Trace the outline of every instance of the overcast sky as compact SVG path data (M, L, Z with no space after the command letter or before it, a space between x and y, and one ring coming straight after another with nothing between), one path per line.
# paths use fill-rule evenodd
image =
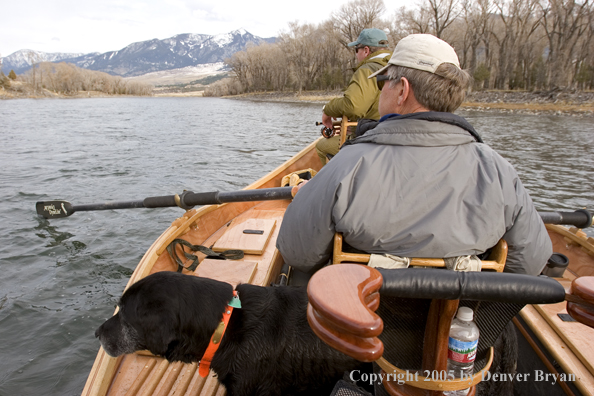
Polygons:
M4 2L4 16L0 25L0 55L5 56L22 49L27 49L50 52L85 53L118 50L132 43L156 38L161 39L184 33L194 33L216 35L242 28L259 37L276 37L280 31L286 31L289 22L318 23L328 19L332 11L337 11L347 0L177 0L15 0ZM384 18L392 16L397 7L412 2L403 0L384 0L387 8Z

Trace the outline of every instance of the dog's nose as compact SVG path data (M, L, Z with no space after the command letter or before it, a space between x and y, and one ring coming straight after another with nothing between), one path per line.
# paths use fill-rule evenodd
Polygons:
M94 332L96 338L99 338L99 332L100 334L101 325L95 332L95 334Z

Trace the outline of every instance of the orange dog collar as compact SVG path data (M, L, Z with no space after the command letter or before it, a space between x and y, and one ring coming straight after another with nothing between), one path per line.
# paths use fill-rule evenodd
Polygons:
M210 340L210 342L202 358L199 363L199 375L205 378L208 374L210 369L210 365L215 354L219 347L234 308L241 308L241 303L239 299L237 291L233 291L233 297L223 313L223 318L215 330Z

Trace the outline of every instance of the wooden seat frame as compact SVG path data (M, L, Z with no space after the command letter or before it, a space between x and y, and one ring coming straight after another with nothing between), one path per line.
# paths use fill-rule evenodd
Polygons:
M337 323L328 322L327 317L323 317L316 312L316 297L310 299L308 310L308 319L314 331L326 332L324 340L334 340L334 347L344 352L349 349L350 355L364 361L375 361L382 369L382 374L391 373L393 378L402 378L402 380L386 380L382 383L387 392L394 396L407 395L441 395L443 391L470 388L469 396L475 395L476 385L483 377L484 372L489 370L493 359L493 351L492 347L486 364L471 379L457 380L448 379L442 380L416 375L414 379L406 380L407 371L397 368L381 357L383 353L383 345L377 337L383 329L383 324L378 316L367 317L368 323L360 322L348 329L354 336L344 340L346 334L330 331ZM433 299L430 305L425 330L422 363L422 373L446 373L449 331L452 320L458 309L459 300ZM369 263L370 254L350 253L343 251L343 234L336 233L334 239L333 264L348 263ZM482 261L482 269L502 272L506 261L508 249L507 244L504 240L500 240L489 255L492 260ZM379 306L379 288L377 278L364 272L355 276L369 277L376 280L367 280L362 290L378 288L366 295L365 302L367 307L373 311ZM445 268L444 259L432 258L411 258L411 266ZM345 320L337 325L343 328L350 325ZM353 293L350 298L358 299L358 293ZM368 267L361 267L372 273L375 271ZM342 293L340 299L347 299L346 294ZM347 306L351 306L358 302L352 301ZM328 299L327 295L317 297ZM366 317L365 313L361 312L362 317Z
M350 126L357 126L357 121L349 121L347 116L343 115L341 119L342 120L333 121L333 128L336 134L339 134L340 138L340 147L346 140L347 132L347 128Z
M334 237L334 243L333 264L346 263L368 263L370 259L370 254L351 253L343 252L343 237L341 233L336 233ZM502 272L505 266L508 250L507 244L504 240L500 240L491 251L490 260L485 260L481 261L483 270L494 270L498 272ZM440 258L411 258L410 266L415 266L443 268L445 264L444 260Z

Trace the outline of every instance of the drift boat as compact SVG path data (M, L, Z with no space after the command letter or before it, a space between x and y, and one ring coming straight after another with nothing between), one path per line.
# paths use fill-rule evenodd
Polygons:
M175 239L183 239L191 244L211 247L215 250L240 249L246 253L242 260L212 260L197 252L199 264L193 271L184 268L182 272L187 275L213 278L235 285L243 282L267 287L281 278L289 276L289 272L283 269L283 259L275 247L278 234L289 199L277 199L263 202L231 202L188 210L179 218L155 241L142 258L128 283L127 287L150 274L161 271L178 271L178 264L166 251ZM115 358L109 356L100 348L81 395L87 396L124 395L202 395L206 396L225 395L225 389L218 382L212 371L205 379L198 375L197 364L169 363L165 359L143 351ZM575 390L584 395L594 395L594 329L575 321L561 320L567 312L564 303L543 305L527 305L514 321L550 374L572 374L576 376L571 386L563 382L563 390L568 394ZM554 245L554 251L565 255L570 260L567 268L558 280L567 289L577 277L594 275L594 238L588 238L577 228L569 229L563 226L548 224L547 228ZM318 170L321 164L316 153L314 142L275 170L246 188L252 190L279 187L284 176L306 169ZM257 234L244 232L244 230L260 230ZM347 255L338 261L351 261Z

